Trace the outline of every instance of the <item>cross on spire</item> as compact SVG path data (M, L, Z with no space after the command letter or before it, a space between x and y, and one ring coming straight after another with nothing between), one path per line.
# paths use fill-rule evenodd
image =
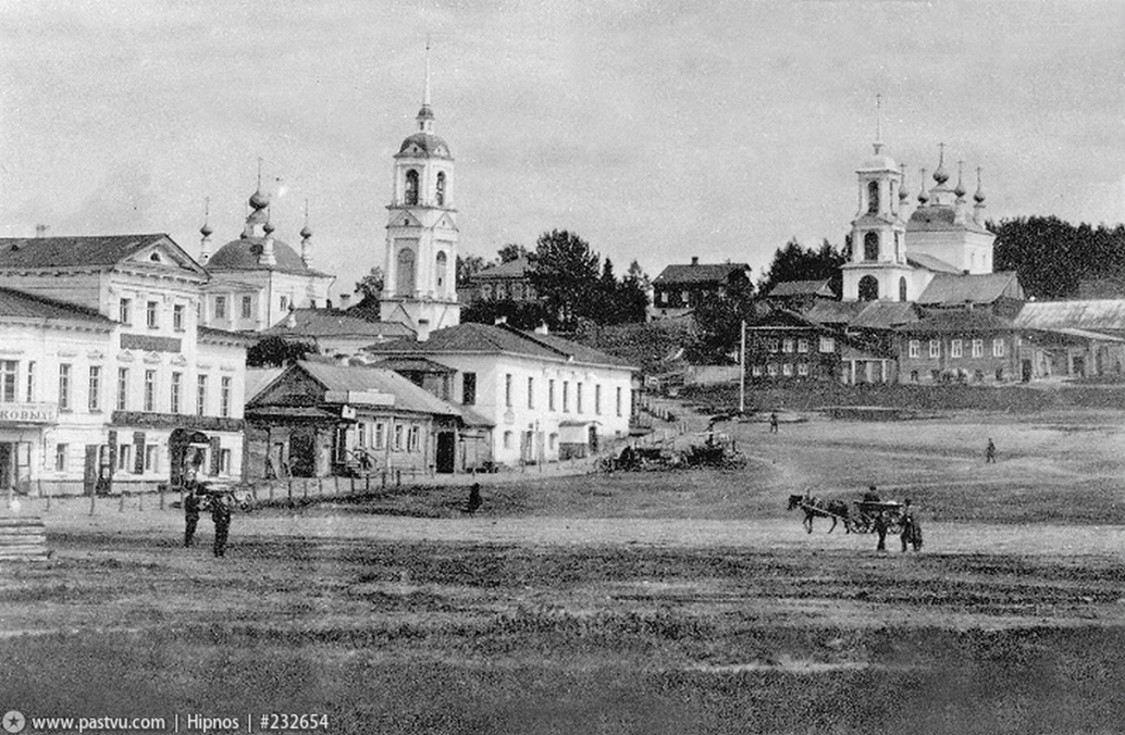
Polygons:
M880 154L883 144L882 139L881 108L881 93L876 93L876 135L874 145L874 151L876 155Z

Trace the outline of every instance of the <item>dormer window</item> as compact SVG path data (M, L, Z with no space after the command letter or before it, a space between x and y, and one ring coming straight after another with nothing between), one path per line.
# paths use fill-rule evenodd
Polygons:
M435 199L437 206L445 206L446 176L444 172L439 172L437 175L436 184Z
M405 179L405 185L404 200L406 205L417 205L419 200L419 176L417 170L411 169L406 172Z

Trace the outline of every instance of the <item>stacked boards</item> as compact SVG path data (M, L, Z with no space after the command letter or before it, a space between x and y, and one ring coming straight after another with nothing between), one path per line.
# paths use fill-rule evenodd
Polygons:
M41 518L36 516L8 515L0 515L0 561L28 561L45 560L49 556L46 541L46 530Z

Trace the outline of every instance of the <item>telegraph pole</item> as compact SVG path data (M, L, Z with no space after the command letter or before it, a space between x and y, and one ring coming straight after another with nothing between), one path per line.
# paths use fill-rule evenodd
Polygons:
M740 391L739 412L740 416L745 414L745 382L746 368L745 364L746 352L746 322L744 318L741 323L740 366Z

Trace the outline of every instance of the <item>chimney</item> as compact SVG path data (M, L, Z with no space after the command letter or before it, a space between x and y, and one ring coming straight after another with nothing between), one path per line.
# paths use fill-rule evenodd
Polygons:
M697 256L692 256L691 261L691 265L694 266L698 266L699 264L699 257Z
M340 308L342 310L346 310L349 308L351 295L349 294L341 294L339 298Z
M35 238L42 238L46 236L46 232L49 230L49 226L45 224L37 224L35 227Z
M419 342L423 342L427 341L430 333L429 319L418 319L416 335Z
M547 335L549 334L549 330L548 326L546 322L541 322L535 329L534 331L536 334Z

